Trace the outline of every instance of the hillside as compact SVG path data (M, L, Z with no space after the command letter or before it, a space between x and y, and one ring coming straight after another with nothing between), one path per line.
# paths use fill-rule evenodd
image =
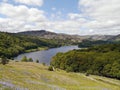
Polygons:
M89 36L90 37L86 40L96 41L97 40L102 40L106 41L112 38L113 37L115 36L112 35L93 35Z
M60 43L54 40L48 39L50 40L46 39L39 39L41 38L27 36L17 35L10 33L0 32L0 57L3 56L7 57L8 58L14 57L15 56L21 53L26 52L26 50L30 50L30 52L32 48L33 49L39 50L39 48L44 48L42 49L47 48L57 47L62 45L62 43Z
M56 33L48 31L43 30L39 30L37 31L27 31L18 33L18 34L31 36L35 36L48 39L56 39L65 40L69 40L73 42L79 42L85 38L87 37L82 37L81 35L81 37L77 35L73 35L61 34Z
M31 31L19 32L18 34L31 36L35 36L48 39L58 39L65 40L69 40L73 42L81 42L83 40L87 40L85 39L90 40L94 40L92 41L99 40L107 40L111 38L112 37L114 36L110 35L86 35L82 36L78 35L71 35L60 33L56 33L44 30L40 30L34 31L35 30Z
M103 38L107 37L105 35L102 39L102 36L85 36L73 35L61 34L50 32L43 30L39 30L41 31L28 31L15 34L16 33L10 33L0 32L0 57L3 56L8 57L6 58L11 58L18 55L19 54L25 52L27 52L39 50L46 48L50 48L55 47L66 45L78 44L78 42L80 42L87 39L87 40L91 39L89 40L97 40L101 39L106 40Z
M108 39L111 41L111 40L114 41L120 41L120 35L115 35L117 36L114 36Z
M113 78L119 79L120 81L120 46L119 48L120 44L120 43L116 44L108 44L100 45L96 45L92 47L86 48L87 49L73 50L65 53L61 53L55 54L57 55L53 57L51 62L51 66L53 66L55 68L59 68L67 71L68 72L79 72L84 73L97 75L102 76Z
M48 71L47 69L48 67L40 64L27 62L15 62L11 61L10 63L6 65L1 65L0 63L0 89L3 90L119 90L120 86L120 81L118 80L111 79L103 77L95 76L85 76L84 74L78 73L66 73L66 72L61 70L53 71Z

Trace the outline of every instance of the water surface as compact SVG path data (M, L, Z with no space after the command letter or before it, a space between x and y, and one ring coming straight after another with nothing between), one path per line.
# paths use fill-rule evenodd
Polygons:
M79 49L78 46L62 46L64 47L54 48L46 50L33 52L21 54L14 58L16 60L21 60L23 56L26 56L27 58L31 58L35 61L38 59L40 63L47 63L45 64L49 65L52 57L54 56L59 52L66 52L70 50L77 49Z

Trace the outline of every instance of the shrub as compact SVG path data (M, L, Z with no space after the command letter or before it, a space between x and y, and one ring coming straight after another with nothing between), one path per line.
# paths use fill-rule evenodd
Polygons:
M51 71L53 71L53 67L51 66L49 66L48 70Z
M37 58L36 63L39 63L39 60Z
M6 57L2 56L0 62L0 63L4 65L7 64L8 64L9 61Z
M33 60L34 59L30 58L29 57L28 62L33 62Z
M72 67L67 67L66 72L73 72L73 71Z
M24 56L21 61L24 62L28 62L27 58L28 57Z
M88 76L91 74L87 73L84 75Z

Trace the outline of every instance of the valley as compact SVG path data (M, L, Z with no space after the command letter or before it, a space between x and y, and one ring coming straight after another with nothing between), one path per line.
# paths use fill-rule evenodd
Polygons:
M0 0L0 90L120 90L120 0Z
M119 74L120 70L119 63L120 65L119 56L120 49L119 46L120 42L119 41L119 35L115 36L106 36L102 35L86 36L73 35L61 34L39 30L41 31L32 31L17 33L10 33L0 32L0 58L1 56L0 63L0 89L5 90L40 90L38 89L47 90L119 90L120 86L120 79L119 81L120 76ZM15 60L13 60L13 58L19 55L22 54L21 58L15 58ZM27 60L21 61L24 56L27 56ZM27 55L28 52L28 56Z

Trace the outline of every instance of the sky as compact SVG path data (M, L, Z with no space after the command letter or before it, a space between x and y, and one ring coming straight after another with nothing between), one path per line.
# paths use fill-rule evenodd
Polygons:
M120 34L120 0L0 0L0 31L9 32L15 32L13 33L31 30L45 30L58 33L74 34L83 35L115 35Z

